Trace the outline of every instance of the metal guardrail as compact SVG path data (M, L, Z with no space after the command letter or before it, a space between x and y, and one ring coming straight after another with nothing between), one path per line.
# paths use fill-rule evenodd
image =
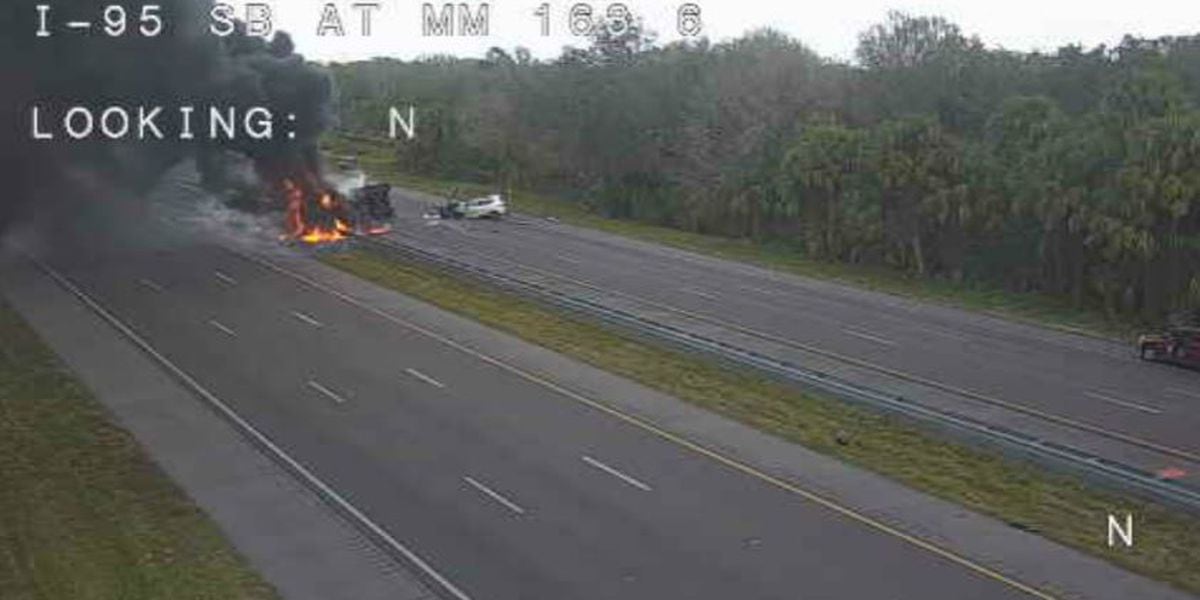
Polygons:
M1068 446L1044 440L1007 428L916 403L902 397L850 382L835 376L711 338L588 299L439 254L391 238L386 240L359 238L366 245L419 260L439 268L460 273L571 311L584 314L687 350L702 352L735 364L752 368L852 402L933 426L970 441L989 445L1051 467L1076 473L1108 488L1133 493L1200 514L1200 491L1154 476L1139 469Z

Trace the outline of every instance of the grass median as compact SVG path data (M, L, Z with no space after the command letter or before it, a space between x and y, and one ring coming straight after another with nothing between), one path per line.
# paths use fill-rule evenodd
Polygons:
M1094 489L1072 478L1050 474L1034 466L942 440L911 425L836 401L802 392L749 371L720 365L703 357L673 350L457 276L364 249L322 256L324 262L362 278L428 302L752 426L763 431L882 474L918 489L957 503L1186 590L1200 593L1200 518L1175 512L1150 502ZM1135 514L1137 535L1134 548L1107 547L1107 514Z
M809 259L800 249L779 239L760 242L696 233L629 220L607 218L591 211L583 203L522 190L512 190L510 201L513 210L532 216L552 217L571 224L808 277L833 281L861 288L958 307L999 317L1092 336L1129 341L1148 325L1137 320L1108 314L1097 307L1076 308L1068 298L1034 293L1017 293L982 284L970 284L919 277L881 266L856 265ZM325 149L336 154L358 156L360 166L374 179L402 187L442 196L456 190L464 194L494 193L494 188L478 183L448 181L403 174L398 171L391 142L371 138L330 135L322 141Z
M130 434L112 423L109 416L15 312L0 302L0 597L6 600L59 599L68 600L157 599L265 600L278 596L230 547L212 522L150 461Z

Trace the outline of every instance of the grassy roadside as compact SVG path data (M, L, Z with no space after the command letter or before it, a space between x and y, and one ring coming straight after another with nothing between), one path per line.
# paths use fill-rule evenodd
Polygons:
M624 236L809 277L833 281L861 288L987 313L999 317L1092 336L1125 340L1131 339L1145 325L1110 316L1097 309L1075 309L1067 299L1035 294L1020 294L994 288L972 287L951 282L917 278L887 268L835 263L808 259L795 249L781 243L758 244L751 241L699 234L632 221L606 218L589 211L579 203L514 189L510 200L515 211L530 215L556 218L564 222ZM446 195L452 188L467 193L488 193L496 191L482 184L438 180L400 174L387 142L371 139L330 136L322 141L325 149L336 154L358 154L360 165L374 179L433 194Z
M128 433L111 423L105 411L65 369L17 314L0 302L0 597L9 600L40 599L276 599L273 589L242 561L216 528L146 456Z
M910 426L836 401L805 394L744 371L718 366L698 357L659 347L505 293L431 269L362 250L323 256L322 261L365 279L418 298L742 422L772 434L885 475L915 488L947 499L1189 591L1200 592L1200 518L1186 516L1142 500L1098 491L1069 478L1050 475L1031 466L936 439ZM1133 549L1106 547L1106 514L1135 513L1138 541ZM849 443L838 443L838 431L849 435Z

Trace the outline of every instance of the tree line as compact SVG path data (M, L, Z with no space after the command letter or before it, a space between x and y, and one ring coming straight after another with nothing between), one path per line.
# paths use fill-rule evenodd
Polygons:
M853 62L824 59L797 40L767 28L721 44L703 40L659 45L633 18L616 34L601 26L586 48L567 48L554 60L534 60L526 50L491 49L482 60L431 55L411 62L385 58L329 65L338 93L341 130L374 135L389 105L416 103L421 111L418 138L394 147L399 167L409 173L544 191L580 202L602 214L717 235L787 242L815 259L890 266L918 276L999 285L1011 290L1046 293L1148 320L1200 307L1200 35L1151 39L1127 37L1115 47L1065 46L1052 53L993 49L943 18L893 14L861 34Z

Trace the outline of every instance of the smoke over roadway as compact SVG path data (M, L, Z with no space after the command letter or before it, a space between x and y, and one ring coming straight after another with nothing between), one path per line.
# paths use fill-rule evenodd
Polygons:
M123 34L114 37L104 32L104 3L82 0L31 2L15 0L0 10L0 99L6 115L0 153L3 168L0 198L0 232L19 219L70 213L81 203L139 198L170 167L187 158L197 158L204 176L219 180L222 152L234 151L252 159L259 174L274 177L300 172L316 173L316 139L331 120L332 83L325 73L304 61L284 32L267 41L238 31L224 38L210 32L210 0L159 0L162 30L151 38L141 34L140 6L127 5ZM87 107L100 131L99 115L108 107L119 107L130 116L130 131L138 130L138 107L162 107L152 129L162 134L106 140L97 133L77 141L64 130L63 117L71 107ZM209 138L208 106L232 111L240 128L252 106L269 109L271 136L254 136L241 129L232 137ZM48 4L46 36L38 37L41 23L36 4ZM91 21L94 27L88 32L66 28L68 21ZM181 118L182 106L194 106L193 123ZM263 114L255 118L255 131L263 134ZM31 116L35 108L40 112L37 124Z

